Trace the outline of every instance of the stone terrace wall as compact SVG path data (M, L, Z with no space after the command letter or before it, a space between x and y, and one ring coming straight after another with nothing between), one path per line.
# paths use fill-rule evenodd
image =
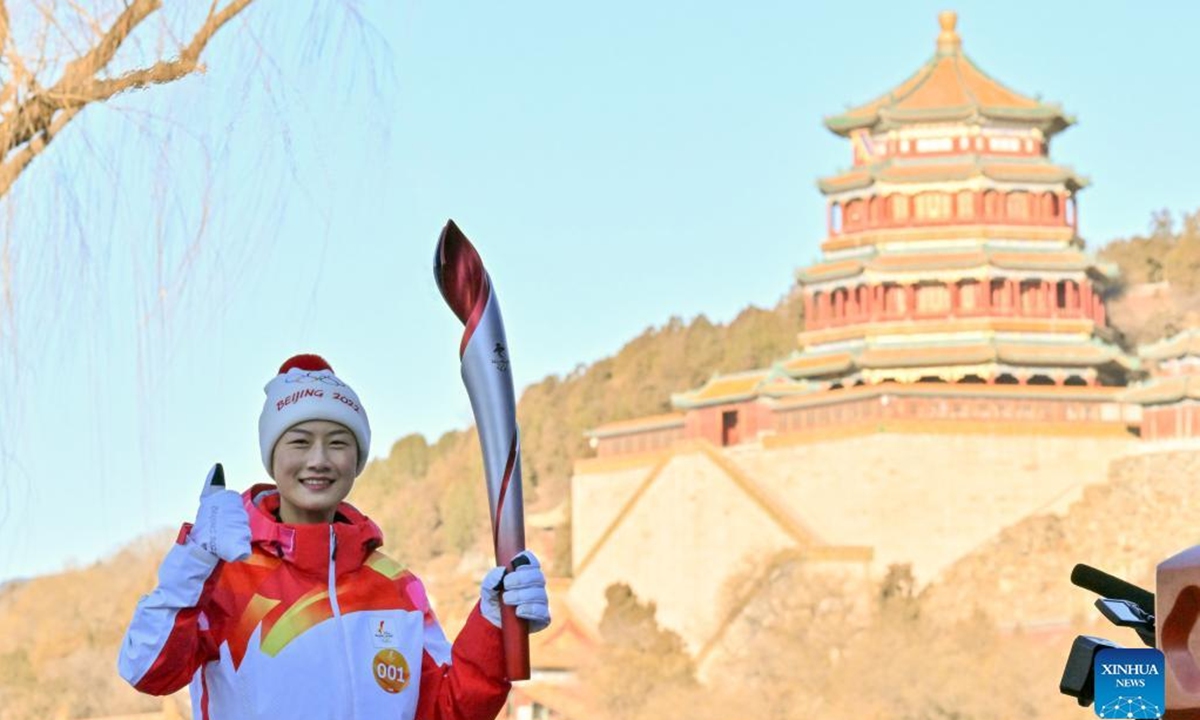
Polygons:
M773 449L729 448L727 456L774 495L789 503L793 512L830 545L872 545L875 549L874 573L880 577L890 563L910 563L920 584L929 582L954 561L978 548L1004 529L1034 513L1063 512L1082 494L1086 486L1106 481L1110 460L1128 453L1138 444L1127 437L1058 437L1051 435L1008 435L888 432Z
M1039 514L1023 519L946 569L925 593L928 610L948 618L961 617L977 608L1001 623L1026 626L1053 625L1100 617L1092 605L1096 596L1069 583L1070 571L1077 562L1089 564L1152 591L1156 564L1183 549L1200 543L1200 481L1200 450L1143 453L1115 460L1110 469L1110 482L1086 488L1082 497L1061 516ZM1122 643L1133 643L1127 632L1113 627L1110 636Z

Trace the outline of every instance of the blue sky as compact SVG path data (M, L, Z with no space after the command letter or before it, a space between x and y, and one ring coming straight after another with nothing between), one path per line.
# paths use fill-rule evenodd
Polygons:
M932 55L942 3L549 3L323 2L311 17L282 0L260 0L209 47L206 74L90 109L51 145L2 204L14 299L0 320L0 478L0 581L94 561L140 535L191 518L207 467L221 460L235 488L263 480L255 433L263 386L290 353L319 351L358 392L373 422L375 457L408 432L432 436L470 424L470 410L457 373L458 323L439 297L431 275L432 251L441 225L452 216L475 242L490 270L506 317L516 379L521 386L609 355L641 331L676 315L726 321L747 305L771 306L788 290L795 269L816 260L825 217L815 180L850 164L849 144L822 128L821 119L896 85ZM1015 89L1059 103L1080 122L1053 141L1053 156L1093 181L1080 198L1081 229L1090 246L1147 230L1151 211L1200 209L1195 173L1200 147L1192 138L1200 104L1194 91L1200 6L1179 3L1150 13L1135 3L1055 3L956 3L965 50L983 69Z

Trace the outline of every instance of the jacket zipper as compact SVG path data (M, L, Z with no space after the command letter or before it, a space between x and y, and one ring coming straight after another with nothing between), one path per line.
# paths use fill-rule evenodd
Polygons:
M348 639L337 599L336 584L336 560L335 562L337 540L333 525L330 524L330 551L328 581L328 587L332 614L340 635L346 667L350 697L351 717L357 719L360 715L357 705L358 700L353 673L353 664Z

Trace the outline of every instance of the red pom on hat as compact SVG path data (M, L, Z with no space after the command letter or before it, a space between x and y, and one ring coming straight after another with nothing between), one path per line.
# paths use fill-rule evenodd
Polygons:
M315 354L300 354L290 358L279 368L279 375L286 374L289 370L294 368L307 371L311 371L326 370L332 373L333 370L327 361L320 356Z

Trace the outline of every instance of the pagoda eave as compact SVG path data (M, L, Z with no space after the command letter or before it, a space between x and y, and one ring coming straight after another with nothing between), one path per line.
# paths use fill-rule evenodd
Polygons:
M1126 390L1121 396L1122 401L1147 406L1171 404L1186 401L1200 401L1200 376L1181 376L1177 377L1156 378Z
M930 241L963 240L1053 240L1082 246L1083 242L1074 228L1067 226L1046 226L1009 224L946 224L944 225L916 226L866 230L830 235L822 244L821 249L826 252L877 246L886 243L919 243Z
M1086 279L1105 282L1110 278L1086 257L1063 253L1046 253L1044 258L1032 253L996 253L969 253L906 257L884 256L866 260L848 260L812 266L796 271L795 278L798 284L808 289L819 290L859 284L871 285L916 282L956 282L962 280L986 281L990 279L1021 278L1041 278L1054 281L1069 280L1078 282Z
M826 117L823 122L826 128L839 136L846 137L859 130L878 132L901 129L909 126L942 123L955 123L982 124L988 121L1017 123L1035 126L1048 138L1075 124L1077 119L1066 114L1056 105L1043 105L1027 108L1013 108L971 105L963 105L916 109L882 108L870 114L857 115L849 114Z
M1107 343L1111 338L1111 331L1107 328L1098 327L1093 320L1086 318L1062 318L990 317L966 317L924 320L919 323L904 319L884 320L869 324L858 324L801 331L796 338L802 348L859 341L870 338L913 335L931 335L961 333L1012 333L1045 334L1051 337L1066 336L1085 337L1094 333Z
M926 383L902 384L889 382L825 390L807 395L783 400L768 400L764 401L770 409L776 412L817 406L843 403L851 400L888 395L893 396L1031 399L1042 400L1112 402L1126 389L1122 387L1092 386L1023 385L1000 384Z
M1200 330L1194 329L1188 329L1174 336L1158 342L1142 346L1138 350L1138 356L1146 360L1159 361L1176 360L1190 355L1200 357Z
M852 170L834 176L818 179L816 185L823 195L831 196L869 188L877 184L903 186L917 184L960 182L981 178L1003 183L1026 183L1038 185L1062 185L1072 193L1085 188L1090 184L1089 178L1078 175L1070 168L1043 162L1017 162L978 155L957 156L935 165L899 164L886 162L867 168ZM892 189L887 187L881 193Z

